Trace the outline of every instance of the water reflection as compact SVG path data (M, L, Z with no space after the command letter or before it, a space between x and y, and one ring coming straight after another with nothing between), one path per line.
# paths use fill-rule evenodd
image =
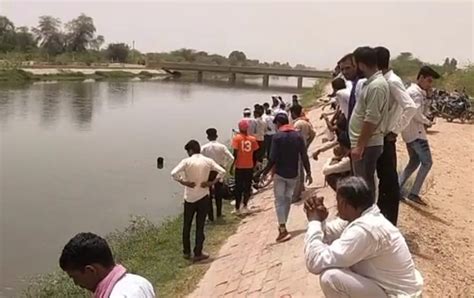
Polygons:
M81 83L77 84L70 84L70 91L72 95L71 106L76 126L81 130L90 130L94 111L94 97L95 93L93 90L93 84L86 84Z
M61 103L60 88L61 88L59 84L52 84L43 86L42 102L41 117L41 125L44 127L49 127L56 123L59 116L60 110L60 101Z

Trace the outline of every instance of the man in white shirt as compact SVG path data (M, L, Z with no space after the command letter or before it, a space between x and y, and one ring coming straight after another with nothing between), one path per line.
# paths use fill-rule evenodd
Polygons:
M390 54L389 50L384 47L376 47L375 50L377 54L377 62L379 70L381 70L389 86L388 110L386 127L384 136L383 151L377 162L377 173L379 180L378 197L377 204L381 212L392 224L396 226L398 217L398 213L400 198L400 190L398 182L397 164L396 143L397 135L401 133L407 126L416 112L416 106L410 96L407 92L401 79L389 68Z
M413 173L419 166L419 169L414 183L407 198L412 201L422 205L427 205L419 196L421 188L432 166L432 159L426 133L425 125L430 126L432 125L431 121L423 114L424 104L428 90L431 90L433 81L441 76L429 66L423 66L420 70L417 77L417 83L410 86L407 91L413 100L417 108L414 116L411 120L409 124L402 133L402 138L406 144L409 156L409 161L406 167L400 177L400 188L402 189L406 182Z
M350 143L346 135L340 139L338 145L333 149L334 157L328 159L324 165L322 171L326 181L331 188L336 191L338 181L350 175L351 170L350 151Z
M257 162L262 162L265 154L264 139L265 133L267 129L267 123L263 119L264 110L263 106L256 104L254 112L254 118L253 122L249 123L249 127L248 134L256 139L259 146L258 150L254 152L254 164L257 164Z
M80 233L70 239L63 249L59 261L60 266L73 280L75 284L94 293L94 297L101 298L121 298L125 297L144 298L155 298L155 293L152 284L146 279L138 275L127 273L126 268L121 265L115 263L111 250L106 240L99 236L92 233Z
M350 177L339 182L337 190L337 202L338 218L326 224L328 213L322 198L310 198L305 203L305 209L309 223L305 239L305 257L307 269L312 273L320 275L321 288L326 297L334 298L345 297L421 297L423 282L421 275L415 268L414 262L404 238L398 229L389 222L380 212L375 203L374 196L363 179L359 177Z
M346 119L348 119L349 111L349 104L350 92L351 92L350 88L347 88L344 79L340 78L335 78L332 82L333 93L328 96L336 98L336 103L337 103L339 107L340 112L343 114Z
M266 129L264 138L265 154L267 158L269 158L271 150L271 145L273 136L276 134L276 128L274 122L273 124L274 118L274 117L270 108L264 105L265 113L262 117L262 118L266 123Z
M207 138L209 141L208 143L202 146L201 153L205 156L213 160L224 169L227 169L228 165L233 162L234 158L232 154L225 145L222 144L217 141L218 136L216 128L210 128L206 130ZM221 179L215 185L210 188L210 201L209 220L214 222L214 214L212 201L214 198L216 205L216 215L219 219L222 215L222 190L223 184ZM211 171L210 178L212 181L217 174L217 172Z
M190 232L194 216L196 213L196 235L193 261L196 262L210 258L207 254L203 253L204 231L205 219L208 214L210 202L209 199L209 188L219 181L225 175L225 170L213 160L202 155L199 143L195 140L191 140L185 145L185 149L190 157L184 159L172 170L171 174L174 179L185 187L184 192L183 249L183 256L186 260L191 258ZM213 181L209 181L210 171L218 172Z

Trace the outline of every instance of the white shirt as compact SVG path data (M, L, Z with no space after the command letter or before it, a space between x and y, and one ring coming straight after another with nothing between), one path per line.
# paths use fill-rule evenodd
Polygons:
M348 117L349 105L349 101L351 89L350 88L346 88L337 91L335 97L336 101L340 107L340 108L347 120Z
M281 110L278 106L278 108L274 109L274 115L276 115L282 113L288 116L288 112L286 110L282 109Z
M265 115L262 116L263 119L266 123L266 130L265 135L272 135L276 134L276 127L274 123L273 124L274 118L274 116L265 114Z
M257 141L264 141L264 136L267 128L267 124L266 123L261 117L258 118L255 118L254 121L249 124L249 129L248 131L249 135L253 136L255 137Z
M327 175L343 173L348 172L351 170L351 162L349 157L343 157L343 158L335 163L333 163L333 158L329 158L326 162L322 169L323 175L327 176Z
M192 203L197 201L209 194L209 188L200 187L202 182L208 182L210 171L214 171L218 172L217 178L222 178L226 171L213 160L201 154L193 154L193 155L181 161L171 172L172 177L177 181L183 177L185 181L192 182L196 184L194 188L192 188L185 186L184 195L185 201ZM184 173L184 177L180 176Z
M361 275L374 281L386 292L389 297L415 297L421 293L423 282L420 274L415 268L414 262L404 238L398 229L389 222L380 212L377 206L373 205L362 213L362 215L351 223L338 219L332 221L327 224L312 220L309 224L305 240L305 252L306 266L311 273L318 274L329 268L348 268L357 274ZM323 239L327 240L331 244L324 244Z
M406 128L403 130L402 135L403 140L407 143L410 143L418 139L428 140L427 139L426 131L424 125L428 125L432 122L423 114L424 108L424 103L426 96L426 92L420 88L418 84L412 84L407 90L407 92L413 100L416 107L416 111L414 115Z
M387 124L386 133L392 132L398 135L407 127L410 121L416 112L416 106L413 100L407 92L403 83L399 76L398 76L390 69L384 76L388 83L390 92L389 98L389 102L388 119Z
M225 169L227 165L234 160L233 156L226 146L216 141L210 141L210 142L202 146L201 150L201 154L207 157L212 159L219 165Z
M154 298L155 296L153 287L149 281L142 277L137 275L127 273L115 284L109 297L112 298Z

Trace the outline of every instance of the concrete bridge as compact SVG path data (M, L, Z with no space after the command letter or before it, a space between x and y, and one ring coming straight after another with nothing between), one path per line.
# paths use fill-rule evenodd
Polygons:
M331 71L305 70L280 68L266 67L229 66L212 65L188 63L176 63L162 62L153 67L158 67L173 75L180 75L180 71L192 71L197 73L197 78L198 82L202 82L204 72L221 73L229 73L229 82L234 83L236 80L236 74L257 75L263 75L263 86L268 87L269 85L269 77L272 76L297 77L297 88L303 88L303 78L331 78Z

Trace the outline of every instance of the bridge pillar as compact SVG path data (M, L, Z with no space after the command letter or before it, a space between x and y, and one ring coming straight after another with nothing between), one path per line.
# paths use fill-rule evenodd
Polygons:
M297 84L297 88L300 89L303 87L303 77L298 77Z
M198 71L197 76L197 81L201 83L203 80L203 73L202 71Z
M263 85L264 87L268 87L269 85L269 75L264 75L263 78Z
M234 84L235 84L236 80L236 73L231 73L229 77L229 83Z

